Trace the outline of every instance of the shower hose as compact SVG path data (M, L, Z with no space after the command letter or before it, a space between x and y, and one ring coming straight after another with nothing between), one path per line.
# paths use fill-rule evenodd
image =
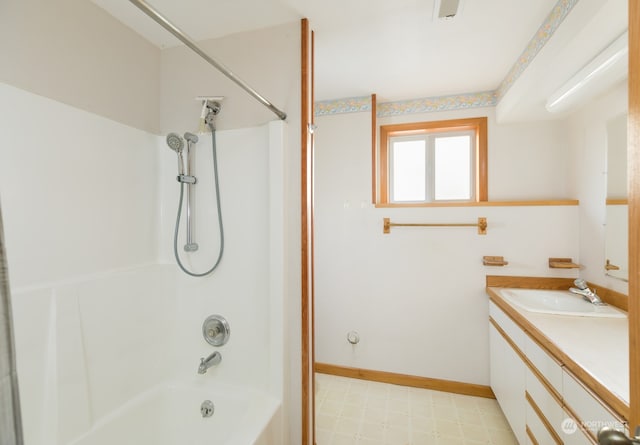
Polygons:
M183 272L194 277L203 277L213 272L218 266L222 258L224 250L224 236L220 197L219 186L217 162L217 158L216 135L214 125L208 124L211 130L212 140L213 173L214 177L214 185L218 218L219 236L220 240L219 251L217 259L210 269L202 273L195 273L187 269L183 264L179 256L178 249L178 234L182 211L185 184L181 181L180 186L180 194L174 233L174 255L178 265Z

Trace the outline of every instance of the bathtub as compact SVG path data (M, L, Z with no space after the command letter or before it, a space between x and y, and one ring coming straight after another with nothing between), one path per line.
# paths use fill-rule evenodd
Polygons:
M175 382L156 387L131 400L115 411L101 419L86 433L67 445L271 445L279 445L279 437L280 427L278 423L280 408L280 401L263 392L225 385L213 385L209 383L193 383ZM205 399L214 403L214 413L209 417L203 418L200 408Z

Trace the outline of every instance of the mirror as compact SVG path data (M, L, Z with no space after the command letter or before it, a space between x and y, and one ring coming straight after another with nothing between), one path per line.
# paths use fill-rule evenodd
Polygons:
M612 277L628 281L628 216L627 193L627 114L625 113L607 122L607 182L605 251L606 255L605 262L606 274Z

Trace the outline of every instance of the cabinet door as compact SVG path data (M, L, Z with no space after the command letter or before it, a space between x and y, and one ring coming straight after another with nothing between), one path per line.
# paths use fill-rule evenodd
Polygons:
M565 410L565 420L563 423L563 434L562 438L565 445L597 445L596 440L587 433L587 431L580 427L578 421L569 413Z
M601 427L606 426L614 428L620 431L625 431L625 423L607 407L605 403L583 385L575 376L565 369L563 371L563 396L565 406L570 408L575 414L586 430L588 430L593 438L597 437L597 432Z
M525 376L526 368L524 363L508 342L501 335L491 323L490 325L490 372L491 386L498 402L520 444L525 444L527 440L526 431L526 410L525 387Z

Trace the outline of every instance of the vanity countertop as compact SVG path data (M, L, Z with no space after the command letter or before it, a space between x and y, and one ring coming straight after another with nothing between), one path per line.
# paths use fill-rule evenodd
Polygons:
M628 419L629 409L629 363L628 318L588 317L582 316L547 314L531 312L513 305L501 296L500 290L504 288L488 286L487 291L491 300L506 313L537 342L545 348L562 363L570 371L577 376L595 393L621 415L624 419Z

